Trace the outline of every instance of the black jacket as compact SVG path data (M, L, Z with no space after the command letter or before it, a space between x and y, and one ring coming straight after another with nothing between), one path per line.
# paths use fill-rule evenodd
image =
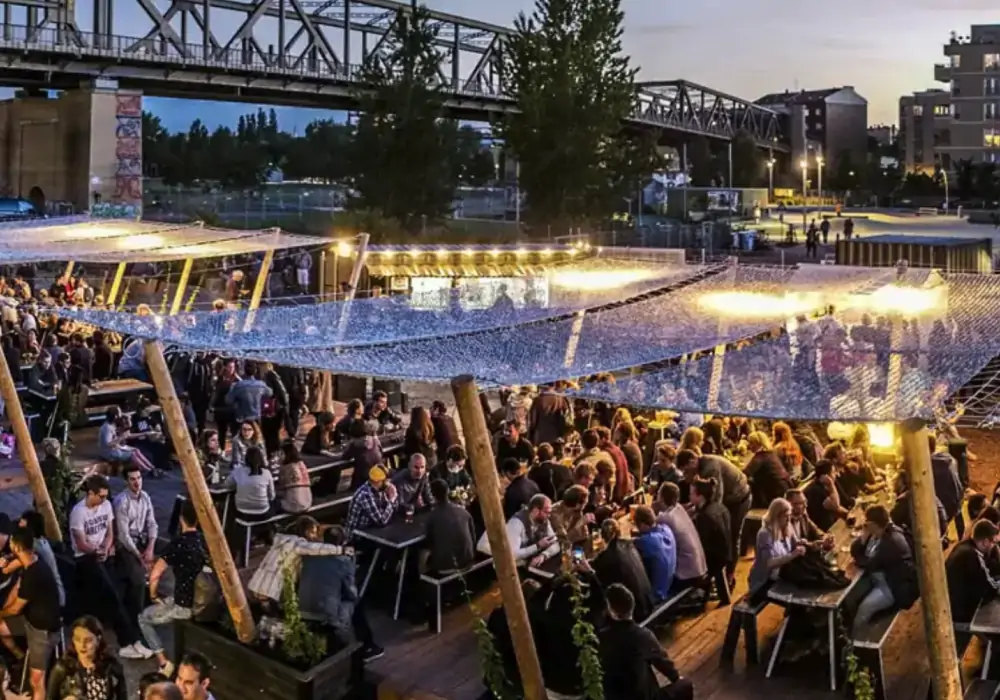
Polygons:
M987 557L976 547L973 541L966 539L957 544L948 556L945 564L952 617L955 622L966 623L971 621L978 607L984 600L1000 595L1000 566L994 557Z
M745 470L746 477L750 480L750 486L753 497L752 501L755 508L768 508L771 502L777 498L781 498L791 486L791 481L787 472L776 452L769 450L756 453L750 461Z
M429 552L427 563L428 570L436 572L465 568L471 564L474 558L476 537L472 517L466 509L456 504L448 502L434 506L427 521L425 545Z
M513 480L509 485L504 493L503 500L504 517L508 520L523 507L527 506L532 497L540 492L539 487L530 479L525 475L521 475Z
M431 420L434 431L434 437L436 445L438 459L442 461L446 459L448 447L461 444L457 427L455 421L452 416L446 414L432 416Z
M562 493L573 483L573 471L567 466L559 462L544 462L535 466L529 471L528 476L538 487L540 491L554 501L561 500Z
M568 400L564 397L549 391L544 391L534 399L528 413L528 420L530 427L530 432L529 436L534 445L545 443L553 444L563 436L566 427L569 423L570 407Z
M67 697L88 698L84 688L85 679L83 673L75 663L71 669L67 667L65 660L60 660L52 670L47 686L47 700L61 700ZM104 662L103 677L108 680L109 690L106 700L125 700L128 696L123 667L117 659L111 659Z
M661 696L659 686L654 670L661 672L672 684L681 679L679 673L656 637L652 632L639 626L634 620L613 620L599 635L599 643L601 666L604 673L604 700L654 700Z
M964 494L964 490L960 482L957 471L957 464L954 458L946 453L937 453L932 456L931 467L935 489L935 494L944 508L946 518L949 522L960 511Z
M582 693L583 687L579 664L579 650L573 639L573 628L577 621L572 611L572 586L560 576L532 597L529 612L536 648L550 651L539 656L546 688L561 694L577 695ZM588 611L586 621L597 626L605 608L602 588L597 578L581 572L580 578L589 584L584 589L586 597L584 604Z
M623 584L633 595L635 599L634 618L641 620L646 619L652 611L654 597L651 584L642 560L632 541L623 539L615 539L592 561L592 568L604 589L615 583Z
M851 552L856 561L868 572L882 572L893 595L896 609L908 609L919 597L919 590L916 569L910 545L901 529L894 524L890 523L870 560L865 553L865 538L858 538L851 544Z
M732 536L729 511L720 503L712 502L696 512L693 521L703 547L709 572L715 572L730 564L732 548Z

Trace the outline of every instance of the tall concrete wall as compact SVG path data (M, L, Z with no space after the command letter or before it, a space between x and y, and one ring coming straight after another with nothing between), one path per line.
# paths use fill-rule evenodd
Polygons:
M92 206L96 198L105 203L118 203L142 208L142 98L140 93L128 92L106 86L84 88L63 93L57 98L21 96L0 103L0 192L4 196L32 197L40 192L46 201L69 201L82 210Z

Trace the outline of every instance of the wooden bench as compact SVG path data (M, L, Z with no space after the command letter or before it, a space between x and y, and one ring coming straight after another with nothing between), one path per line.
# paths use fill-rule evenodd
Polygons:
M734 660L741 632L745 635L746 664L750 665L758 665L760 660L759 653L757 619L759 615L769 604L768 598L764 597L755 604L751 603L748 596L743 596L732 608L721 654L722 660L730 663Z
M740 557L744 556L751 546L755 544L757 533L759 532L763 519L767 513L767 509L750 509L742 521L738 537L738 552Z
M852 641L855 654L861 667L870 669L873 680L873 686L876 696L886 700L886 694L884 682L885 676L883 658L883 648L899 615L899 610L886 613L880 613L862 629L854 632Z
M667 611L676 606L696 589L694 588L685 588L664 601L655 606L653 610L648 617L639 623L641 627L648 627Z
M964 700L996 700L1000 695L1000 682L996 681L976 679L968 687L963 696Z
M441 630L442 610L442 593L444 586L457 580L464 579L470 574L493 564L493 557L487 557L475 562L465 569L441 574L425 573L420 576L422 582L433 587L435 594L435 615L434 634L439 634Z
M315 500L310 508L298 513L278 513L265 520L259 521L246 521L238 517L235 520L235 524L242 529L243 540L241 549L237 552L237 567L244 567L249 564L252 535L255 528L275 526L291 521L303 515L308 515L349 503L353 497L353 493L340 493L329 497Z

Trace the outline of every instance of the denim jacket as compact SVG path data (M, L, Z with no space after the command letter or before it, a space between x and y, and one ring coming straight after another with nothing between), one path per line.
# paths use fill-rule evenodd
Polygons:
M225 401L232 409L234 418L237 422L250 421L259 421L261 417L261 405L262 399L272 396L272 389L265 383L259 379L242 379L229 389Z
M353 556L330 555L303 557L298 593L300 609L303 613L322 617L327 624L339 633L350 636L352 628L351 623L355 604L359 597L356 585L356 564Z

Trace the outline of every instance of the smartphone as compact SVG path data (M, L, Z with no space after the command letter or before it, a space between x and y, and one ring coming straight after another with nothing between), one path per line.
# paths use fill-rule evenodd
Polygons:
M583 548L578 547L573 549L572 554L574 561L578 562L584 560L585 554Z

